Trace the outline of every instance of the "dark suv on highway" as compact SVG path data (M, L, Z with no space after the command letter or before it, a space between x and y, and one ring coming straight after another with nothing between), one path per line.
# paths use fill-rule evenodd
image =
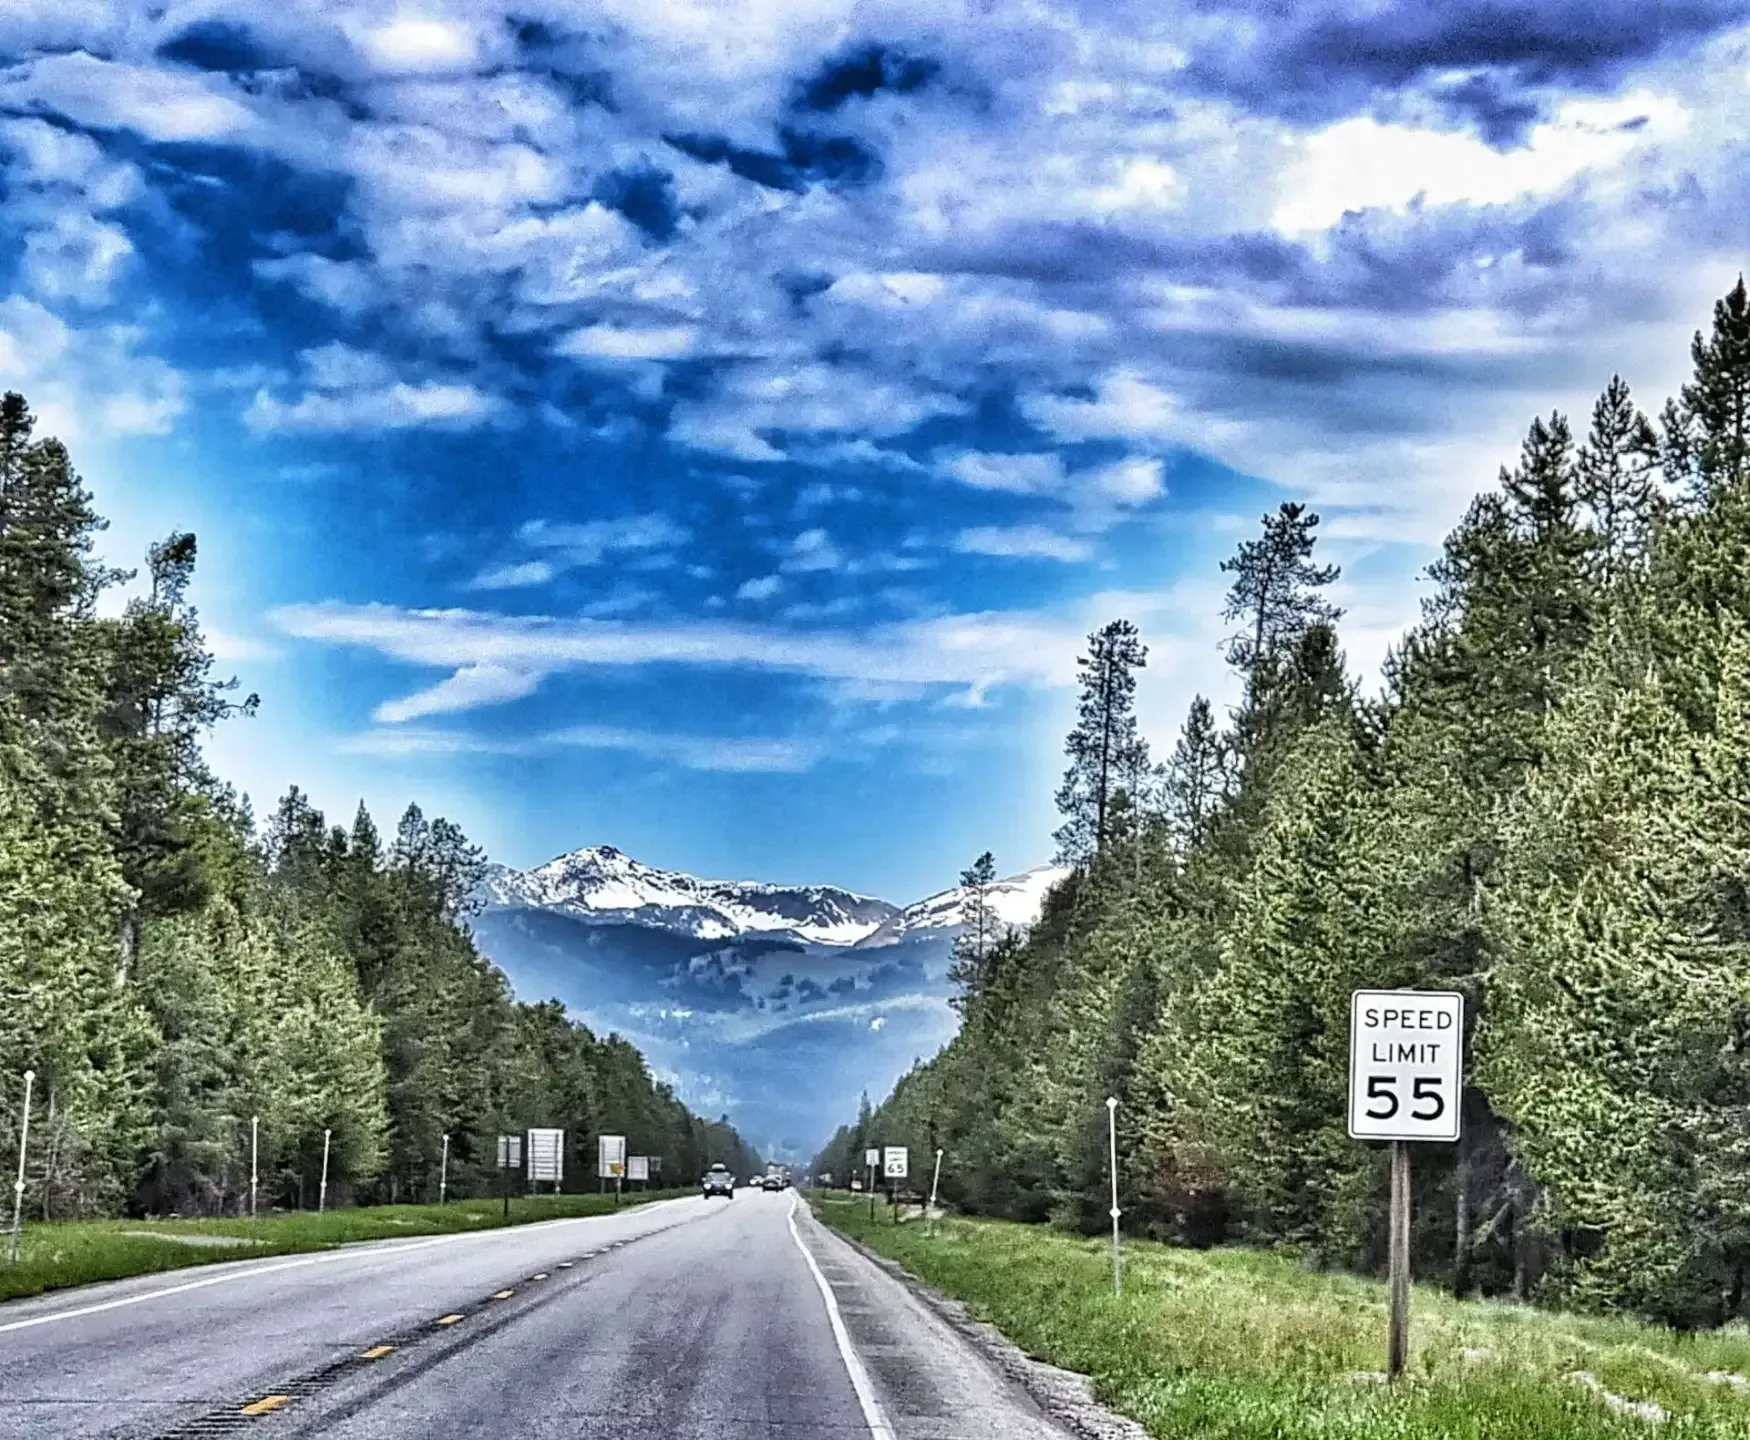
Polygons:
M708 1198L714 1195L721 1195L727 1198L733 1198L734 1190L734 1178L722 1163L712 1165L703 1178L702 1183L703 1198Z

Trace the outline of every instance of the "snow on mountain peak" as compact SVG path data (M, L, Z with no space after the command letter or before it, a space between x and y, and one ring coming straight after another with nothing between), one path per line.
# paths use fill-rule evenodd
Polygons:
M838 946L882 946L921 932L951 930L962 924L966 892L957 886L904 908L834 886L789 886L753 881L714 880L646 865L610 845L596 845L568 853L526 871L492 865L481 888L481 897L490 908L547 908L590 922L642 924L718 941L752 933L792 936L806 942ZM1037 919L1046 892L1069 872L1047 865L992 884L989 900L1000 923L1023 929Z
M871 934L898 911L886 902L833 886L785 886L762 882L714 880L646 865L611 846L601 844L565 854L525 872L494 865L481 890L487 905L549 908L587 920L651 925L711 939L725 939L748 933L790 934L806 942L849 946Z

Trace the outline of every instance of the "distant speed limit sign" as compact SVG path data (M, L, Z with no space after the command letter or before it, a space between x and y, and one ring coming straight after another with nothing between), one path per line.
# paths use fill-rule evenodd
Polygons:
M1459 1139L1463 1029L1463 997L1457 993L1416 991L1355 991L1352 996L1348 1129L1354 1139L1450 1142Z
M884 1146L884 1178L895 1179L904 1179L908 1177L908 1151L906 1147Z

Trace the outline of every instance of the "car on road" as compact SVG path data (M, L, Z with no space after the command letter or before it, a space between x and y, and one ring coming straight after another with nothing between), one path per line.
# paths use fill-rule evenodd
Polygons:
M777 1175L767 1175L762 1182L763 1189L767 1191L781 1191L784 1187L782 1177Z
M715 1164L707 1171L702 1180L702 1193L704 1198L709 1198L714 1195L721 1195L727 1198L734 1198L735 1179L723 1164Z

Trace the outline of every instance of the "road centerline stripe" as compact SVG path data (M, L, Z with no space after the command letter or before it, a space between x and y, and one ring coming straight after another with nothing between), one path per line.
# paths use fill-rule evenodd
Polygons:
M361 1359L378 1359L392 1352L397 1347L387 1344L381 1344L372 1347L362 1352Z
M794 1221L798 1200L793 1194L786 1221L793 1239L809 1268L825 1303L834 1337L873 1440L896 1440L896 1435L886 1418L863 1364L854 1349L834 1295L818 1264L802 1239Z
M279 1409L290 1402L290 1396L283 1394L273 1394L241 1407L240 1413L246 1415L260 1415Z
M463 1320L466 1317L460 1313L453 1313L440 1318L436 1323L441 1326L446 1326L455 1324Z

